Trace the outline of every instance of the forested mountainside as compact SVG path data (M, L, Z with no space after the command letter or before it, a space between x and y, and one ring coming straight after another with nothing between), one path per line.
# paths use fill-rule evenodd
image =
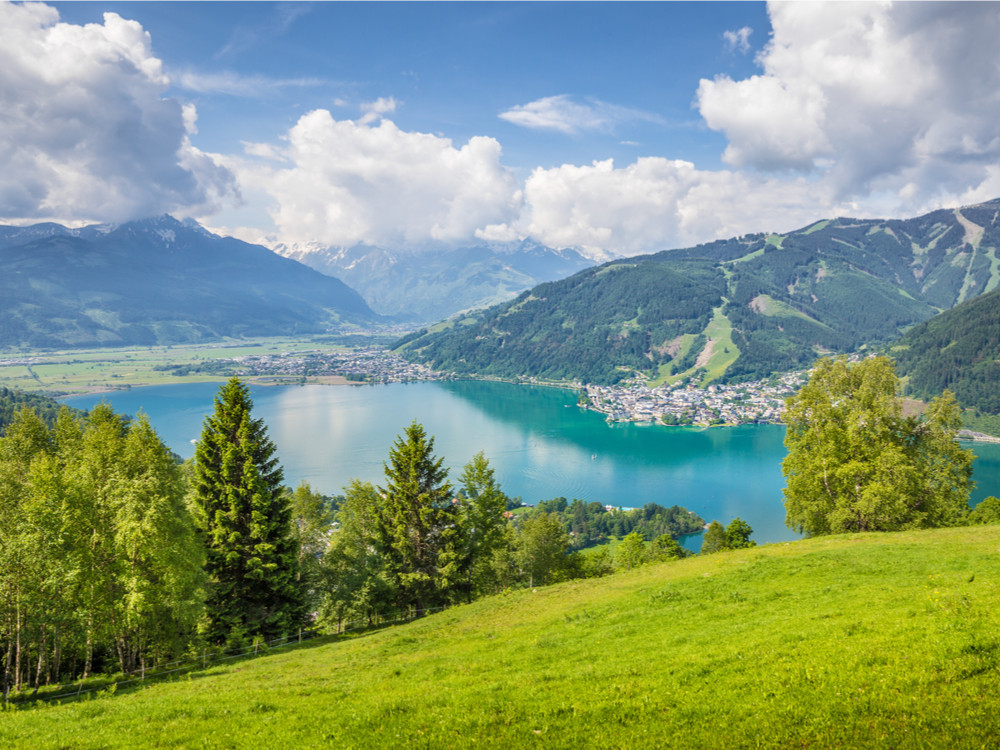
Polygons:
M750 380L810 365L819 353L853 351L895 340L909 327L959 303L996 288L1000 280L1000 200L955 210L941 210L910 220L829 219L785 235L749 235L690 248L615 261L533 289L474 318L420 332L396 344L405 355L444 370L509 377L522 375L610 384L638 372L651 379L692 377L701 382Z
M890 351L897 360L897 372L907 379L907 393L920 398L930 398L950 388L962 406L990 414L1000 414L1000 288L974 299L969 300L913 328Z
M353 324L366 324L378 319L361 297L344 283L256 245L211 234L197 225L167 216L114 226L104 225L75 230L51 223L26 227L0 226L0 346L45 347L181 343L247 335L262 336L326 332Z
M276 251L322 272L339 278L359 292L370 306L380 314L393 316L419 323L435 322L464 311L501 303L540 283L563 278L593 265L594 261L571 249L555 250L526 240L507 244L485 244L467 247L428 249L412 252L395 252L382 248L361 245L349 248L323 248L307 250L279 247Z

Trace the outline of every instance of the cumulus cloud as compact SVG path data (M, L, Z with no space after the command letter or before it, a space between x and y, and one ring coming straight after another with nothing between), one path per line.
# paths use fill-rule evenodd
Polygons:
M518 126L538 130L549 130L572 135L583 132L613 132L616 126L621 123L635 120L660 121L659 117L653 114L606 103L596 99L590 99L585 103L575 102L569 95L559 95L539 99L524 105L516 106L500 114L500 118Z
M283 148L251 146L252 153L281 157L285 163L243 163L238 166L243 181L254 189L266 191L272 202L271 215L283 243L319 243L346 247L363 241L390 246L413 246L433 241L454 242L472 239L478 230L512 221L521 209L521 194L513 174L501 164L501 147L495 139L477 136L458 148L448 139L429 134L402 131L388 118L378 121L336 121L328 110L316 110L303 116L288 134ZM369 111L388 111L388 100Z
M722 158L733 167L818 174L838 199L859 199L886 193L897 195L899 207L915 209L953 200L993 181L1000 154L1000 68L996 63L995 41L1000 33L1000 10L992 3L782 3L769 5L774 36L758 58L763 73L737 82L725 76L700 81L696 102L708 126L725 134L729 143Z
M150 37L139 24L106 12L103 24L73 25L58 22L58 11L41 4L13 5L5 3L0 4L0 163L0 216L8 220L49 218L66 221L116 221L168 212L184 216L213 211L237 195L233 176L208 155L195 148L188 138L195 128L195 109L163 95L169 84L160 60L152 54Z
M584 166L565 165L549 169L536 168L525 183L525 212L518 227L493 227L499 237L507 230L530 236L552 247L580 247L597 257L605 253L628 255L681 247L708 240L770 229L783 231L812 222L823 209L833 210L820 189L803 178L793 180L761 177L727 170L698 170L691 162L649 156L617 169L611 159ZM761 226L769 217L780 217L780 226Z
M751 27L743 27L735 31L729 30L725 31L723 35L727 48L731 51L736 51L746 54L750 49L749 38L753 31Z

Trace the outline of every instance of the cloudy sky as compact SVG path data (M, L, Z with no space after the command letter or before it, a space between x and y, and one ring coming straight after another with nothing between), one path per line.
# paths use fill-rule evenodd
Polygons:
M749 232L790 230L827 216L899 217L1000 197L1000 4L992 3L384 3L70 3L0 4L0 222L115 222L168 212L250 240L344 246L364 242L399 248L529 237L542 243L624 255L688 245Z

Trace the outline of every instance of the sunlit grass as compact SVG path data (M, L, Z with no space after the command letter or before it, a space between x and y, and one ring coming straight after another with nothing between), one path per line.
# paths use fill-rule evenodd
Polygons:
M189 678L81 702L16 710L0 718L0 747L567 747L991 747L1000 733L998 702L1000 651L1000 526L926 532L832 537L691 558L609 577L507 594L453 609L404 626L197 673Z

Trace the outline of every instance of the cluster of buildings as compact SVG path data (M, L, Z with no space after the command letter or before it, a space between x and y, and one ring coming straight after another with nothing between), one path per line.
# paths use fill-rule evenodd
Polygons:
M808 372L786 374L773 379L730 385L710 385L706 388L698 388L691 384L665 385L651 388L638 381L627 385L607 386L585 385L581 397L581 405L607 415L608 421L633 422L650 422L678 425L730 425L752 423L779 423L785 400L808 380Z
M235 358L239 366L238 375L295 378L341 376L353 381L376 383L389 383L434 380L443 379L443 375L421 364L416 364L378 348L371 347L321 353L305 352L247 356Z

